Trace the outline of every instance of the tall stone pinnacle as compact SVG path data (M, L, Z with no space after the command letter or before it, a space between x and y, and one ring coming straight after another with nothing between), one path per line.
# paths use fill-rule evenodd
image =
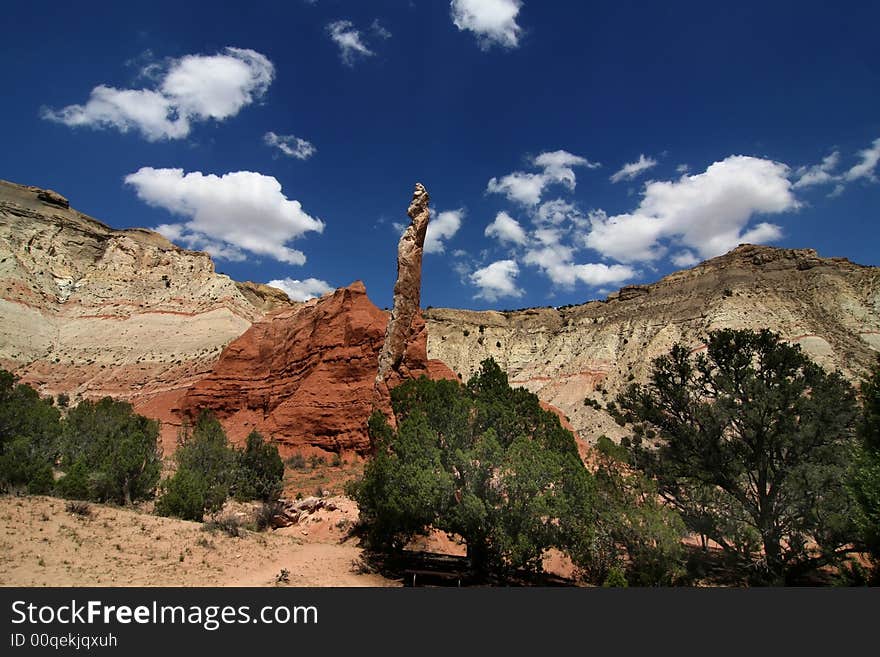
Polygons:
M416 183L408 213L411 221L399 242L398 248L397 265L398 273L393 295L393 306L390 319L387 325L384 343L379 355L376 382L377 394L387 394L386 378L394 371L405 378L405 357L408 344L412 338L423 326L415 327L414 320L419 317L420 305L421 272L424 242L429 221L429 195L422 183Z

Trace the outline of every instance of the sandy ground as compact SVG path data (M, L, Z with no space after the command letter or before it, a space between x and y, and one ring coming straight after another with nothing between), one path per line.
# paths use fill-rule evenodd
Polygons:
M204 531L201 523L158 517L143 511L91 504L92 516L85 517L65 511L67 501L48 497L0 497L0 586L397 586L401 583L373 574L361 574L354 565L362 556L355 539L345 540L345 531L357 515L355 503L340 497L337 511L320 511L296 526L261 533L247 532L240 538ZM284 568L289 572L289 583L279 583L275 580Z

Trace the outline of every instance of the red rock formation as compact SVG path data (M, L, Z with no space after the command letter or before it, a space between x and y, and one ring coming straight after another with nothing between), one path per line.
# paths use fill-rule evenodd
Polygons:
M378 352L383 344L387 315L368 299L364 284L356 283L255 324L224 350L212 374L193 385L182 401L181 412L193 417L199 409L212 409L223 422L233 440L239 440L254 428L275 438L288 454L296 446L309 445L330 451L353 450L364 453L370 447L365 423L373 407L372 389L377 369Z
M285 455L307 446L335 452L350 450L365 454L371 448L366 423L374 407L373 389L377 371L379 354L385 339L388 314L375 306L368 298L363 283L356 283L255 324L225 349L211 374L194 384L182 399L179 411L184 416L194 417L200 409L210 409L218 415L233 441L240 442L253 428L276 439ZM442 362L427 360L425 322L418 313L413 323L418 329L415 340L407 344L404 359L409 377L427 376L458 379ZM390 399L377 407L390 416Z

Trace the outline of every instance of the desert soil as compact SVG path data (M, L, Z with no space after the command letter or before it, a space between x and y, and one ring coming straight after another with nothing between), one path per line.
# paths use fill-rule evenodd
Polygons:
M90 517L67 512L65 500L43 496L23 497L1 496L0 501L0 586L320 586L324 587L399 586L399 582L376 575L359 573L355 565L362 555L356 539L346 538L346 530L357 516L356 505L346 498L332 498L339 508L333 512L319 511L297 525L263 533L247 532L237 539L222 532L205 531L202 524L151 515L145 511L92 504ZM289 574L289 584L279 583L275 580L284 568Z

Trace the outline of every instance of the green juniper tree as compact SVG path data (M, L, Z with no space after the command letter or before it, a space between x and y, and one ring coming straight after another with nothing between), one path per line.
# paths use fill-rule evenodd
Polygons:
M192 428L186 425L182 428L174 458L177 467L175 473L161 484L162 494L156 505L156 512L161 515L174 516L189 520L202 521L205 514L219 511L229 496L235 479L235 453L229 446L226 434L218 419L211 412L201 412Z
M709 333L705 352L693 355L687 347L676 344L668 355L655 359L649 385L631 385L617 400L628 422L641 422L657 433L653 442L634 435L632 442L632 461L654 479L663 498L680 513L690 529L715 541L752 582L776 584L791 582L823 566L840 563L852 549L854 505L845 483L854 448L853 431L858 410L853 389L838 373L828 374L800 351L770 331L722 330Z
M863 405L862 414L858 427L859 443L851 485L858 506L857 521L862 542L874 561L875 567L874 579L880 579L880 357L870 376L862 383L861 390Z
M364 477L349 490L359 504L370 544L377 549L401 549L411 537L432 527L463 538L473 567L480 573L502 575L514 570L539 571L545 550L554 547L566 551L592 527L587 520L593 510L593 480L581 462L572 434L561 426L557 417L541 408L537 398L526 390L510 388L506 374L489 358L465 387L451 381L410 380L392 391L392 404L399 427L394 432L379 412L370 419L370 434L377 451L366 467Z
M19 384L14 376L8 371L0 370L0 492L9 492L15 490L25 490L30 493L49 493L53 486L53 467L56 458L61 427L59 411L48 401L41 399L36 390L24 384Z
M59 481L57 486L60 493L67 497L125 504L152 497L159 481L161 469L161 450L158 444L159 423L135 413L130 404L106 397L96 402L84 400L69 412L63 423L60 466L65 474Z

